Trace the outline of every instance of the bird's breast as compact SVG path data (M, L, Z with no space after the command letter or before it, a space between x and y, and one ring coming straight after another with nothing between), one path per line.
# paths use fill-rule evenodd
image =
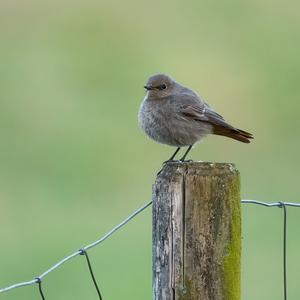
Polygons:
M157 142L173 146L187 146L195 143L208 133L208 129L206 124L201 125L195 121L189 120L181 116L176 105L170 101L152 101L148 99L144 99L139 110L139 122L140 126L148 136Z

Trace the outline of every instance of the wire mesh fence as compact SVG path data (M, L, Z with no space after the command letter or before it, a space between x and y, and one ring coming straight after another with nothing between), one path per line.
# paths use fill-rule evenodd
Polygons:
M14 289L26 286L37 284L41 299L45 300L45 296L42 287L42 281L47 275L55 270L61 266L65 263L80 255L85 256L88 268L99 299L102 300L101 292L93 271L91 262L89 257L87 251L88 250L99 245L128 223L130 221L134 218L141 213L152 204L152 199L145 204L130 215L120 223L103 236L94 242L83 247L71 254L61 260L40 275L29 281L22 282L14 284L4 288L0 288L0 293L8 292ZM288 202L275 202L269 203L256 200L248 200L244 199L246 200L241 200L242 204L251 204L263 206L269 208L275 207L283 209L283 238L282 240L283 258L282 262L283 266L283 299L287 300L288 291L287 282L287 242L286 244L287 236L287 207L296 207L300 208L300 203Z

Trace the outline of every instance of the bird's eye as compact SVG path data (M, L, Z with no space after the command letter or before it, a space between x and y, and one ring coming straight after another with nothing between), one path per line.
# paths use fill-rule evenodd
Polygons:
M160 87L161 90L165 90L167 88L166 84L162 84Z

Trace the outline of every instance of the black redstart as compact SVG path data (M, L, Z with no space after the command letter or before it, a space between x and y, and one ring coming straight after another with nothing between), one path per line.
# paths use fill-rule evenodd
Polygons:
M140 126L148 136L157 142L177 147L175 153L170 157L169 161L173 160L181 147L188 146L187 150L180 161L184 161L186 157L193 145L207 135L212 134L220 135L232 138L241 142L248 143L253 138L252 134L234 127L225 122L224 118L213 110L199 95L190 89L181 85L165 74L158 74L150 77L144 87L148 92L140 107L139 114L139 122Z

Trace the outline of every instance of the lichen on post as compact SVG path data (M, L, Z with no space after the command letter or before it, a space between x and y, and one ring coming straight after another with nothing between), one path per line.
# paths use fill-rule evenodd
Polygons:
M155 300L240 300L240 262L241 250L240 189L239 174L234 165L226 163L211 163L194 162L190 163L169 163L165 165L156 180L153 190L153 299Z

